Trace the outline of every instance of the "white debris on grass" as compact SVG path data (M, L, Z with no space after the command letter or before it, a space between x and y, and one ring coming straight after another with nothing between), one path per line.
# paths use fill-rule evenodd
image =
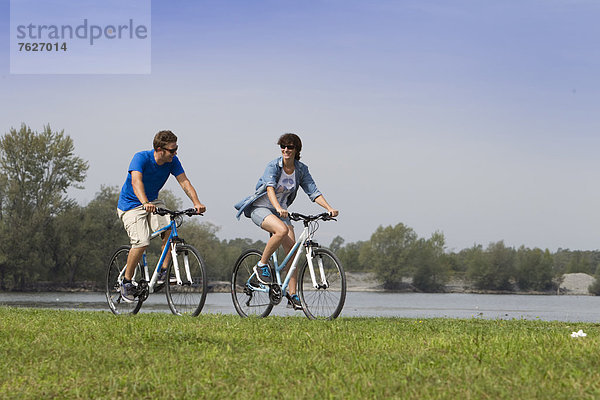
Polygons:
M571 337L575 338L580 337L585 337L588 335L581 330L577 331L579 332L572 332Z

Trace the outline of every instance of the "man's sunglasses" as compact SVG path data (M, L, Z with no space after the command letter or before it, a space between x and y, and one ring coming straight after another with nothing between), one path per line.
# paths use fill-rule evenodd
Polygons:
M286 149L292 150L296 149L294 145L287 145L281 144L280 147L282 150L288 148Z
M162 149L166 151L167 151L171 154L175 154L178 150L178 147L176 147L172 149L164 148Z

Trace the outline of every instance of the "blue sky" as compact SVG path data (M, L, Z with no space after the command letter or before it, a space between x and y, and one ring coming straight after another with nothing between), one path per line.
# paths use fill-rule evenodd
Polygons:
M180 159L208 209L205 219L221 227L220 238L262 237L250 220L235 221L232 204L251 192L266 163L280 154L274 142L282 132L294 131L304 140L303 158L329 202L341 211L339 222L322 224L320 234L326 244L338 233L348 241L366 240L377 227L403 222L425 237L438 230L445 234L449 250L503 240L509 245L548 248L599 249L597 163L600 94L599 4L592 0L352 1L152 1L152 72L148 75L9 75L9 1L0 0L0 125L3 133L23 122L39 131L45 123L74 137L77 153L91 163L85 190L71 192L83 204L92 199L102 184L121 186L133 152L150 148L154 132L171 128L179 137ZM306 213L320 210L301 194L292 209ZM168 187L185 197L173 181Z

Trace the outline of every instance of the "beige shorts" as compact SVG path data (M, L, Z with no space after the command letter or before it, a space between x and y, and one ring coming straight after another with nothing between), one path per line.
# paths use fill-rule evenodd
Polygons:
M118 216L122 221L129 237L132 248L137 248L149 246L151 233L163 227L167 226L170 222L170 218L168 215L162 216L155 214L148 214L142 205L125 212L117 208ZM159 207L165 207L164 203L160 200L156 200L151 203Z

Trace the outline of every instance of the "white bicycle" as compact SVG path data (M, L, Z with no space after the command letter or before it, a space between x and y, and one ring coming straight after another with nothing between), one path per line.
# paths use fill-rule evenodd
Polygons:
M273 284L267 285L260 283L252 269L261 258L263 252L253 249L244 251L237 260L233 270L231 281L231 290L234 306L239 315L243 317L254 316L265 317L269 315L275 305L279 304L283 298L288 296L288 290L289 282L303 252L298 250L300 246L304 246L305 261L298 271L298 294L305 315L310 319L335 319L340 313L344 305L346 293L346 279L344 270L337 256L329 250L321 247L313 239L315 233L318 228L318 221L336 220L327 213L316 215L304 215L292 212L290 219L297 221L303 220L304 229L291 250L282 263L278 265L276 253L272 255L269 264L272 274L276 279ZM291 256L296 253L283 282L280 273L290 262Z

